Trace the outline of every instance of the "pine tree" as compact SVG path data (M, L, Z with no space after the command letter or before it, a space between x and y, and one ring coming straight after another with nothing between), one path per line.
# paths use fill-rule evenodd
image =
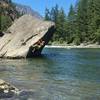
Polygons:
M66 40L66 31L65 27L66 29L65 25L66 21L66 16L62 7L59 11L57 20L56 27L57 28L56 33L58 33L58 38L61 42L62 41Z
M49 9L46 8L45 11L45 20L49 21L50 20L51 20L50 16L50 12Z
M75 11L73 5L71 5L70 8L68 15L68 21L73 22L75 19Z
M97 36L98 38L97 32L99 35L98 31L99 32L98 30L100 29L100 0L89 0L88 13L88 17L89 21L88 24L88 32L90 35L90 39L89 37L90 41L94 42L97 41ZM96 34L95 35L95 33L96 33Z
M88 15L87 10L88 4L88 0L80 0L78 5L77 16L77 25L78 35L80 39L80 42L88 41L87 39L88 37L88 33L87 35L88 31L88 19L87 15L88 17L87 13Z
M66 28L67 28L68 32L67 33L67 43L69 43L73 42L74 34L76 34L76 13L74 8L72 4L70 7L70 8L67 19L67 24L68 24Z
M51 15L50 13L51 17L51 20L56 23L57 21L57 19L59 11L57 3L56 6L51 9Z

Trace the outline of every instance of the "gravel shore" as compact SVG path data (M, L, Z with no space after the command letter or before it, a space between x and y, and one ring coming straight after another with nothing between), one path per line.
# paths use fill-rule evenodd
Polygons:
M75 45L47 45L44 47L49 48L65 48L69 49L74 48L100 48L100 45L92 44L88 45L77 45L79 46Z

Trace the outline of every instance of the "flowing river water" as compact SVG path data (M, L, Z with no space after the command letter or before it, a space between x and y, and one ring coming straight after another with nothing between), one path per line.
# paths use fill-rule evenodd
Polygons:
M13 60L0 60L0 79L2 79L14 85L23 92L18 96L6 100L100 100L100 49L73 49L53 48L46 48L43 50L43 54L41 57L37 57L29 59Z

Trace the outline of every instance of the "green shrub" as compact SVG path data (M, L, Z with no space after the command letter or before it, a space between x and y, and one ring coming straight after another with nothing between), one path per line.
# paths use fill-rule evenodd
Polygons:
M6 31L9 26L11 25L12 21L10 17L8 16L1 15L0 18L0 31Z
M78 36L76 36L76 37L73 42L74 42L75 45L80 45L81 41L80 37Z
M100 45L100 27L95 34L96 36L96 40Z

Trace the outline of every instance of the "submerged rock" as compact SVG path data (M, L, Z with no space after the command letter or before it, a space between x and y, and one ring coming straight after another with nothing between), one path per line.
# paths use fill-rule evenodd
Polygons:
M30 15L25 15L23 16L14 22L14 23L8 30L5 35L4 34L2 38L0 38L0 57L3 58L23 58L32 57L36 55L40 55L43 48L49 41L52 36L55 29L55 24L52 22L44 21L34 17Z
M0 79L0 99L5 98L10 98L14 96L15 95L19 94L19 90L15 87L12 85Z

